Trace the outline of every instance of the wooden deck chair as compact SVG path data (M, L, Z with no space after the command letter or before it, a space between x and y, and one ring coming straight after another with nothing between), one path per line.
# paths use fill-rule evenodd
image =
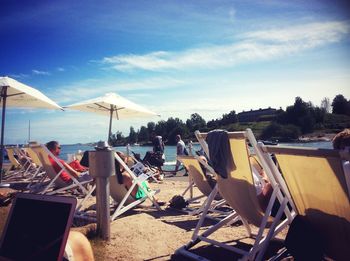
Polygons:
M185 196L187 192L191 190L195 185L202 194L194 198L192 193L190 193L190 198L185 199L190 203L199 199L205 197L207 200L214 187L211 187L209 182L200 165L201 164L198 159L194 156L188 156L182 155L176 157L184 166L187 170L189 175L189 185L182 194L182 196ZM213 201L208 211L213 212L225 214L226 216L227 212L223 212L215 209L225 205L225 201L218 192L215 196ZM202 206L196 209L190 208L185 209L186 213L192 215L196 215L202 212L206 202L203 202Z
M26 153L22 151L22 149L15 147L7 147L6 150L10 161L10 165L4 175L5 179L17 179L15 178L25 179L26 174L30 173L32 169L32 165L30 160ZM22 158L19 161L18 158Z
M153 182L159 183L160 181L156 179L158 169L146 165L140 160L136 158L133 153L128 155L127 156L127 165L130 169L134 171L134 173L138 176L141 172L146 174L147 175L151 178ZM131 150L126 150L129 151Z
M199 231L204 221L210 202L214 197L215 189L211 194L202 215L192 236L192 240L187 244L178 249L176 253L185 255L196 260L203 260L205 259L189 251L190 248L202 241L218 246L237 253L243 256L242 260L262 260L269 241L291 222L290 215L287 215L287 219L280 221L283 212L288 212L287 204L287 200L281 192L279 186L275 185L268 205L265 212L261 209L256 192L249 157L250 152L247 141L248 135L248 131L242 132L234 132L228 133L230 147L232 155L228 157L232 157L236 167L230 172L227 179L217 176L217 188L221 195L232 208L236 211L208 229L199 235ZM215 240L208 237L213 233L225 225L232 224L232 222L239 215L247 231L248 236L252 237L251 229L249 224L253 225L259 228L257 234L254 238L254 243L248 251ZM205 141L207 134L196 131L196 136L208 156L209 152L208 146ZM280 206L275 217L270 216L273 205L276 199L280 201ZM265 229L268 229L267 233L263 233ZM270 180L275 178L269 176ZM271 183L276 185L276 182ZM262 161L265 159L258 159Z
M144 174L137 176L135 174L119 156L115 152L115 158L122 167L129 173L133 180L132 186L127 190L123 184L119 184L116 175L109 176L110 195L116 204L116 209L110 218L110 221L114 221L118 216L140 204L149 199L158 210L162 210L153 196L159 192L159 190L146 191L148 190L143 189L146 195L144 198L136 199L130 195L135 186L137 185L142 189L142 182L146 181L150 178L148 175ZM76 215L83 218L94 219L94 217L87 215L82 211L80 210L84 204L91 195L91 191L79 205L77 209Z
M30 146L34 150L41 162L46 174L43 178L41 184L39 184L40 188L38 191L38 184L35 185L35 187L31 187L32 192L37 192L41 194L53 195L60 192L72 190L79 188L81 192L85 195L89 193L87 189L83 186L93 181L91 180L87 181L79 182L76 178L69 174L69 173L56 157L48 150L46 146L41 144ZM72 181L70 184L65 182L61 179L60 174L65 170L70 177ZM50 161L49 156L53 159L61 169L60 173L56 173ZM47 176L50 180L48 184L45 184L45 179Z
M31 147L27 147L26 150L32 162L35 164L36 168L33 173L30 179L30 182L27 187L29 190L36 178L42 177L45 173L43 166L38 156L35 152Z
M14 147L7 147L5 148L10 162L10 165L4 175L4 179L8 179L10 178L17 177L19 174L22 175L24 167L23 166L17 159L15 156L16 155Z
M350 195L342 165L342 160L350 160L349 153L345 154L337 150L325 149L266 146L260 144L262 151L269 153L273 153L276 157L286 185L288 188L295 207L298 214L306 217L307 219L319 233L325 244L325 254L335 260L349 260L350 254L350 205L349 201ZM279 171L276 175L280 175Z

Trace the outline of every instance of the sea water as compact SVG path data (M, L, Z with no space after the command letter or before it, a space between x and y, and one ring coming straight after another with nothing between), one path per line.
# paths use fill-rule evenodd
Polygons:
M68 154L75 154L79 150L83 151L90 150L95 151L94 147L85 145L61 145L61 153L60 158L67 160L68 158ZM323 148L332 148L332 142L323 141L319 142L295 143L279 143L279 145L288 146L306 147ZM165 146L165 162L175 164L176 158L176 146ZM142 159L144 157L147 151L152 151L152 146L130 146L130 150L135 153L139 153ZM127 150L125 146L121 146L115 147L112 149L126 153ZM193 151L196 151L200 149L200 145L195 143L193 146Z

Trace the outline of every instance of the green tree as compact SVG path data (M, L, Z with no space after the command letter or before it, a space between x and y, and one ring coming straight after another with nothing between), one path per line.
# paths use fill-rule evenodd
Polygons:
M330 113L331 111L331 106L330 99L328 97L324 97L321 102L321 107L320 105L321 109L323 109L326 113Z
M186 126L191 133L197 130L201 130L206 127L206 122L198 113L194 113L193 115L192 113L190 119L187 119L186 122Z
M141 142L148 142L149 140L149 134L148 130L145 126L141 126L138 134L138 140L139 144Z
M128 141L131 145L132 144L137 142L137 134L132 126L130 128L129 138L128 136Z
M233 110L227 114L223 114L221 121L221 125L226 125L238 122L238 118L235 111Z
M147 128L149 136L150 136L153 131L155 131L156 124L153 122L148 122L147 124Z
M338 96L337 94L333 100L332 105L331 103L333 110L332 108L332 113L337 114L347 114L348 110L349 103L348 102L343 95L339 94Z

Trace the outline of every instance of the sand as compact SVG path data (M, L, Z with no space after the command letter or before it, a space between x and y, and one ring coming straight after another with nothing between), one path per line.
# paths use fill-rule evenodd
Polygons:
M199 216L191 216L182 212L164 207L162 211L157 210L151 206L151 202L147 201L141 205L125 213L116 220L111 223L111 239L107 241L98 238L95 232L96 227L95 223L81 225L83 223L79 221L74 222L80 226L72 228L82 232L88 236L93 248L96 261L97 260L188 260L184 257L173 254L178 248L190 241L194 229L199 219ZM151 183L152 188L161 190L157 196L161 200L168 202L175 195L181 194L189 184L186 177L175 177L173 178L167 178L161 183ZM222 228L214 234L212 238L235 244L238 239L238 244L245 246L246 243L253 243L252 239L246 238L246 233L244 228L239 222L232 226ZM211 246L205 243L200 243L194 247L194 252L212 260L237 260L240 256L219 248ZM282 240L276 239L270 246L267 253L267 257L275 254L277 250L283 246ZM9 206L0 208L0 226L1 232L4 225ZM208 220L202 228L201 232L216 221ZM278 237L281 239L285 238L286 230ZM200 193L195 189L195 196ZM253 232L256 233L257 229L253 227Z

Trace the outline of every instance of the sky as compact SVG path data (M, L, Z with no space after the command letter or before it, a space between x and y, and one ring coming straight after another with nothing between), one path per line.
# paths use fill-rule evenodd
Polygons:
M128 136L130 125L136 129L150 121L166 120L170 117L179 118L184 121L197 112L206 120L216 119L233 110L237 113L246 110L271 107L284 109L293 103L297 96L318 106L325 96L331 100L339 93L350 99L350 4L345 1L286 1L268 0L264 1L204 0L172 0L94 1L90 0L80 1L63 0L57 1L18 1L0 0L0 76L8 76L37 89L62 106L101 96L110 92L114 92L161 115L157 117L114 121L112 131L122 131L123 135ZM5 143L26 143L29 138L28 126L30 120L30 139L42 142L57 140L62 144L83 143L107 139L109 119L103 116L71 110L60 111L9 107L6 111Z

